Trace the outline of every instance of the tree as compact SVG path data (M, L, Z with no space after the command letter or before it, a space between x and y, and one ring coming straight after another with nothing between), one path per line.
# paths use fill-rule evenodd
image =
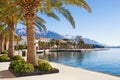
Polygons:
M19 36L16 34L14 38L14 39L16 42L16 50L19 50L19 41L22 40L21 36Z
M8 56L12 58L14 54L14 40L15 28L16 23L17 24L20 17L20 13L18 12L19 10L18 11L19 8L18 7L14 7L10 0L3 0L1 1L0 2L0 21L4 21L2 22L5 23L8 28L9 38L9 43Z
M66 4L76 5L82 7L83 7L89 11L90 12L91 10L87 4L84 0L11 0L16 2L13 3L17 2L15 3L17 3L17 7L20 7L23 13L24 19L25 19L25 23L27 28L27 46L28 44L27 53L27 62L28 62L34 65L35 66L37 66L38 62L37 64L36 52L35 39L35 27L36 13L38 12L45 13L49 16L51 16L59 20L59 18L54 14L53 9L58 11L58 12L62 13L63 17L64 15L66 19L70 22L71 22L72 26L75 27L75 24L73 18L72 19L71 14L67 9L63 8L63 5Z
M1 53L4 49L4 40L5 34L4 36L5 30L5 24L1 22L0 23L0 51Z
M7 25L9 34L8 33L9 39L9 43L10 41L8 51L8 56L12 58L14 55L14 42L15 28L18 22L21 21L22 25L24 22L23 16L22 13L23 15L21 8L16 5L15 1L11 0L4 0L0 1L0 21L2 21ZM40 29L38 30L46 29L44 23L43 25L44 21L44 20L40 18L37 18L35 24Z

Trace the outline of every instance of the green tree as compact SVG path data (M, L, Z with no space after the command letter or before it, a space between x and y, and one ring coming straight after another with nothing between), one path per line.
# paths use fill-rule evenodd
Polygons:
M36 54L35 39L35 21L37 17L36 14L38 12L45 13L47 15L57 19L58 20L60 19L55 15L54 11L58 10L57 11L57 12L62 13L63 17L64 15L66 19L71 23L74 28L75 26L75 24L70 12L62 6L65 5L66 3L66 5L70 4L71 5L76 5L82 7L83 7L89 11L90 12L91 10L88 5L85 1L86 0L7 0L7 1L11 1L11 3L10 2L8 3L13 5L12 6L12 7L15 6L18 8L20 8L21 11L22 9L23 15L27 29L27 46L28 44L27 53L27 62L28 62L34 65L35 67L38 63L37 62ZM10 26L9 32L11 32L11 35L13 34L14 30L13 26L14 26L13 24L15 20L15 14L11 15L13 16L7 17L7 19L10 24L7 26ZM9 36L12 37L13 40L13 37L14 36ZM10 11L13 12L15 11ZM13 41L12 39L11 41ZM12 20L9 20L10 19Z
M36 54L35 39L35 34L34 34L35 32L34 27L35 29L35 24L36 14L38 11L48 13L46 14L50 16L51 15L53 16L51 17L56 17L56 19L60 19L56 16L55 15L53 11L53 9L59 11L61 14L62 12L63 17L64 15L66 19L71 22L72 26L75 27L74 21L72 17L71 16L70 12L66 9L62 7L65 4L77 5L78 6L83 7L89 11L91 11L91 10L85 1L86 0L61 0L63 1L59 0L43 0L45 1L41 0L15 0L18 6L20 6L23 12L24 17L27 29L27 43L28 47L27 52L27 61L35 66L38 64L37 61Z
M9 57L13 57L14 55L14 42L15 28L18 22L21 21L23 21L19 23L25 24L24 23L23 15L21 14L23 14L22 11L19 6L18 7L15 1L17 0L13 1L15 0L3 0L1 1L0 2L0 23L2 21L6 24L8 28L8 32L9 34L8 35L9 39L8 39L10 43L9 42L8 55ZM36 18L36 20L35 25L40 29L38 30L46 29L44 23L43 25L44 21L44 20L40 18Z
M19 48L19 41L23 39L22 38L16 34L14 38L14 39L16 42L16 50L20 49Z
M0 51L1 53L4 49L4 47L5 35L4 34L6 29L5 28L5 24L1 22L0 23Z
M13 4L12 2L11 4L11 0L3 0L1 1L0 2L0 21L1 21L7 25L8 29L9 37L8 35L9 39L9 43L8 54L9 57L13 57L14 53L14 39L15 27L18 22L18 21L20 17L19 13L20 15L19 11L18 13L19 9L18 7L14 7Z

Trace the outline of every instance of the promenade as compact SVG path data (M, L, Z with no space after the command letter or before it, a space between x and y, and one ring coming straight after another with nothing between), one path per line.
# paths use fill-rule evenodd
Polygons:
M110 75L97 72L86 70L84 69L71 67L56 63L51 62L51 63L54 67L59 69L61 71L58 73L54 74L40 75L32 76L20 77L16 77L11 73L8 71L9 62L2 62L4 63L0 63L0 80L120 80L120 77L118 77Z

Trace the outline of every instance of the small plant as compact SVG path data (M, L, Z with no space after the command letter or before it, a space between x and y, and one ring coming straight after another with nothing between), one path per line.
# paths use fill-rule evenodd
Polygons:
M28 63L26 64L19 64L14 67L14 71L18 73L20 73L33 72L34 70L34 68L32 64Z
M7 54L9 53L5 50L0 53L2 54Z
M14 55L12 59L15 60L22 60L23 59L22 56L18 55L15 55L15 57Z
M49 63L48 61L44 60L40 60L42 59L38 60L38 69L41 71L48 71L53 69L53 68Z
M22 49L26 49L26 45L19 45L19 49L22 50Z
M12 70L18 73L20 73L33 72L34 70L34 68L32 64L30 64L23 60L15 60L11 62L9 68L12 69L14 69Z
M28 63L23 60L14 60L10 63L9 68L14 69L15 66L20 64L24 64Z
M0 62L5 61L7 61L12 60L6 55L1 55L0 58Z

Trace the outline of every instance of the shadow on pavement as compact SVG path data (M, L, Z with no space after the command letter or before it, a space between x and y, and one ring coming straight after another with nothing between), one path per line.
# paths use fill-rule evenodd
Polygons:
M9 78L17 78L8 70L2 70L4 71L0 71L0 79Z

